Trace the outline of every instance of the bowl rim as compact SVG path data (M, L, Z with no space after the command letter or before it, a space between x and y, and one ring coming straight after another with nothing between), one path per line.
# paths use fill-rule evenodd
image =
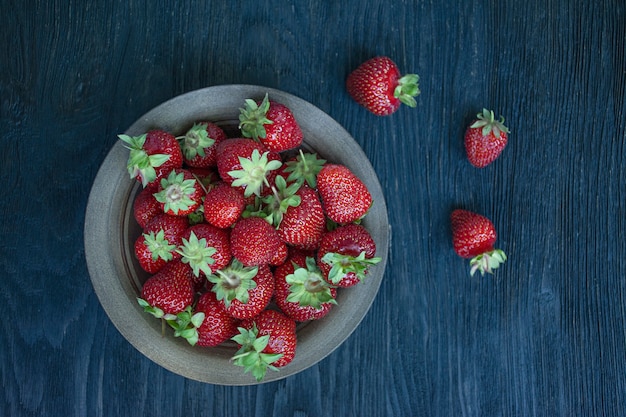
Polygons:
M289 93L272 88L248 84L226 84L202 88L179 95L155 107L136 120L126 131L126 135L138 135L156 127L180 135L195 122L205 120L220 122L235 120L246 98L260 99L267 93L270 99L283 104L291 109L303 131L306 144L317 151L321 157L341 152L348 160L332 160L346 165L365 183L373 197L373 206L362 223L370 232L375 241L381 262L371 268L363 283L339 292L338 303L324 319L310 322L298 330L298 345L295 359L277 372L269 372L261 383L279 380L307 369L328 356L350 336L368 312L379 290L386 266L390 243L390 231L385 200L380 183L371 163L360 146L342 126L327 114L312 104ZM171 371L190 379L218 385L252 385L260 383L230 363L230 357L234 352L229 349L191 347L185 340L161 335L161 323L143 311L136 302L138 292L136 281L128 278L134 274L132 244L128 237L128 231L132 226L132 195L137 192L138 182L130 178L125 168L128 155L128 151L119 140L112 147L99 168L90 192L86 209L84 231L85 255L90 278L96 294L105 312L118 330L136 349L154 362ZM323 342L316 339L313 334L324 331L329 333ZM341 304L349 294L359 302ZM324 143L325 152L319 152L315 146ZM210 349L213 354L201 354L203 349ZM328 141L329 136L337 140Z

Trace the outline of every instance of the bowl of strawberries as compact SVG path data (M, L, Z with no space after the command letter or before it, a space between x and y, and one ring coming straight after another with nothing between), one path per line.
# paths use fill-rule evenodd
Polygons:
M285 378L317 364L345 341L365 317L380 287L387 261L390 232L384 196L374 169L359 145L342 126L321 110L296 96L274 89L249 85L213 86L180 95L150 110L126 130L109 152L96 175L87 206L84 233L86 259L93 287L107 315L123 336L144 355L164 368L191 379L219 385L249 385Z

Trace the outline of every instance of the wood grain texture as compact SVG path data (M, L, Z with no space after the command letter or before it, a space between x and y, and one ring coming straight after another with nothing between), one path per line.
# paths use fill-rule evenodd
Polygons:
M213 416L620 416L626 409L626 116L626 7L622 1L408 1L350 0L342 2L256 1L237 6L228 1L6 1L1 2L0 53L0 177L5 195L0 201L0 304L4 319L0 327L0 416ZM370 158L385 192L393 236L389 262L380 293L362 324L342 346L318 365L285 380L251 387L220 387L189 381L150 362L123 339L102 310L90 284L83 251L84 210L95 172L119 133L147 110L176 95L206 86L228 83L260 84L293 93L326 111L351 133ZM404 108L388 118L374 117L350 100L343 85L349 71L376 53L391 56L404 71L421 74L421 92L416 109ZM458 206L484 213L493 220L509 260L492 278L469 277L467 263L454 255L450 244L449 213ZM461 136L469 120L484 106L504 116L512 132L508 147L496 163L479 171L465 160Z

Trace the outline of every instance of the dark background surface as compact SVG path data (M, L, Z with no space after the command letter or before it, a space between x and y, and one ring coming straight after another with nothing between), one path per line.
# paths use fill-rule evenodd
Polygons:
M0 416L533 416L626 416L626 243L626 14L624 1L340 1L258 1L241 4L223 1L5 1L0 2L0 116L1 241L0 246ZM83 248L83 226L89 189L100 165L119 134L151 108L176 95L207 86L233 83L256 84L280 89L312 102L344 126L368 154L385 192L393 236L388 266L378 297L359 328L328 358L298 375L256 387L221 387L187 380L147 360L122 337L102 310L89 279ZM360 63L377 54L390 56L404 72L419 73L422 91L415 109L404 108L385 119L371 115L351 100L344 89L345 76ZM450 243L449 214L457 206L477 211L492 219L499 232L498 244L510 259L493 277L469 276L467 262L455 256ZM484 170L473 168L466 160L461 137L468 121L485 106L504 116L512 134L502 157Z

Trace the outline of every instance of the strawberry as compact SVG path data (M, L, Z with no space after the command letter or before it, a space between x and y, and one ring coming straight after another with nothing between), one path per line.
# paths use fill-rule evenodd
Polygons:
M504 124L504 118L501 116L499 120L495 120L494 112L483 108L482 113L477 114L477 118L467 129L464 136L464 141L468 159L472 165L478 168L485 167L497 159L507 144L509 130Z
M164 236L168 243L176 246L180 246L182 236L189 226L189 222L186 217L174 216L163 213L157 215L147 223L143 231L146 235L152 233L157 234L162 231Z
M192 304L194 297L192 285L192 271L190 267L178 260L166 264L161 270L146 280L142 287L141 293L141 297L138 301L145 311L153 315L158 318L165 318L169 320L173 316L183 311Z
M333 221L340 224L351 223L363 217L369 209L372 203L372 197L364 183L348 168L344 165L327 163L322 168L317 177L317 185L319 194L327 217Z
M260 103L254 100L250 99L245 100L245 106L240 109L239 126L243 136L259 141L269 150L276 152L281 152L296 148L301 145L303 138L303 133L292 112L287 106L270 100L267 93L264 98Z
M149 188L144 188L138 193L133 202L133 214L135 219L141 228L144 228L148 222L158 214L162 213L161 205L156 199L153 194L157 191L158 187L147 187Z
M156 234L155 232L144 233L137 238L134 245L134 249L135 255L142 269L151 274L158 272L168 262L180 256L176 252L177 246L169 242L166 238L163 230L159 230Z
M231 226L236 222L243 212L245 207L245 200L244 195L241 189L237 187L233 187L222 181L218 181L207 193L204 200L204 217L207 222L219 228L226 228Z
M260 196L263 187L274 182L274 177L278 174L275 172L282 164L280 154L267 150L264 145L248 138L232 138L220 142L217 148L217 166L220 177L228 184L244 189L244 195L247 197L254 194Z
M317 263L325 278L330 284L340 287L349 287L355 285L364 279L370 267L381 261L380 257L375 257L376 249L375 242L365 227L355 224L346 224L324 234L317 253Z
M239 260L242 264L247 266L266 265L271 262L282 243L282 242L275 228L264 219L259 217L252 217L248 218L243 218L236 222L231 232L230 238L232 255Z
M412 107L416 107L415 97L420 93L418 84L419 76L415 74L409 74L402 76L397 66L389 57L379 56L370 59L363 63L348 75L346 85L349 95L358 103L371 112L379 116L389 115L398 110L402 103Z
M217 346L236 335L239 320L227 313L223 304L217 300L215 293L209 291L204 293L200 296L194 309L195 312L199 312L204 314L204 320L197 328L198 339L196 344L199 346L210 347Z
M156 183L173 169L181 168L183 163L182 153L178 142L174 136L162 130L152 130L147 133L139 136L117 135L125 144L130 151L127 166L131 178L136 178L145 187L151 184Z
M161 203L162 210L168 214L178 216L185 216L195 211L200 205L204 196L204 191L201 185L195 178L191 172L185 169L173 169L166 178L161 179L158 192L154 194L157 201Z
M479 214L467 210L457 209L451 213L451 218L452 238L454 250L460 257L470 259L470 274L472 275L478 270L483 276L485 272L493 274L493 270L499 267L501 263L505 262L507 258L504 252L499 249L493 249L497 236L495 228L492 222L487 218Z
M291 251L287 261L274 270L275 284L275 290L274 299L278 307L289 317L297 321L302 322L323 318L336 303L335 298L337 293L337 289L328 284L324 279L322 273L317 265L313 254L301 251Z
M204 168L216 166L216 151L218 143L227 138L226 134L220 127L213 123L207 122L196 123L184 134L186 135L176 138L179 140L184 162L189 167Z
M317 192L305 184L300 187L295 194L300 198L300 204L293 206L288 206L285 211L279 224L277 230L280 237L287 244L298 247L312 249L317 247L325 230L326 220L322 206Z
M262 381L268 369L275 371L291 362L295 356L297 343L296 322L279 311L267 309L251 320L245 320L239 328L240 333L232 338L240 347L232 359L234 364L243 367L245 372L250 372L258 382Z
M200 288L205 281L205 277L225 267L230 263L232 256L230 248L230 242L229 235L227 231L205 223L201 223L189 227L182 236L179 251L182 262L186 263L192 268L194 279L193 278L195 288Z
M213 284L211 290L216 294L216 298L223 303L228 314L239 319L246 319L254 317L267 307L273 295L274 289L274 278L269 266L265 265L252 267L243 265L237 259L233 259L227 267L217 270L215 274L208 276L208 280Z

